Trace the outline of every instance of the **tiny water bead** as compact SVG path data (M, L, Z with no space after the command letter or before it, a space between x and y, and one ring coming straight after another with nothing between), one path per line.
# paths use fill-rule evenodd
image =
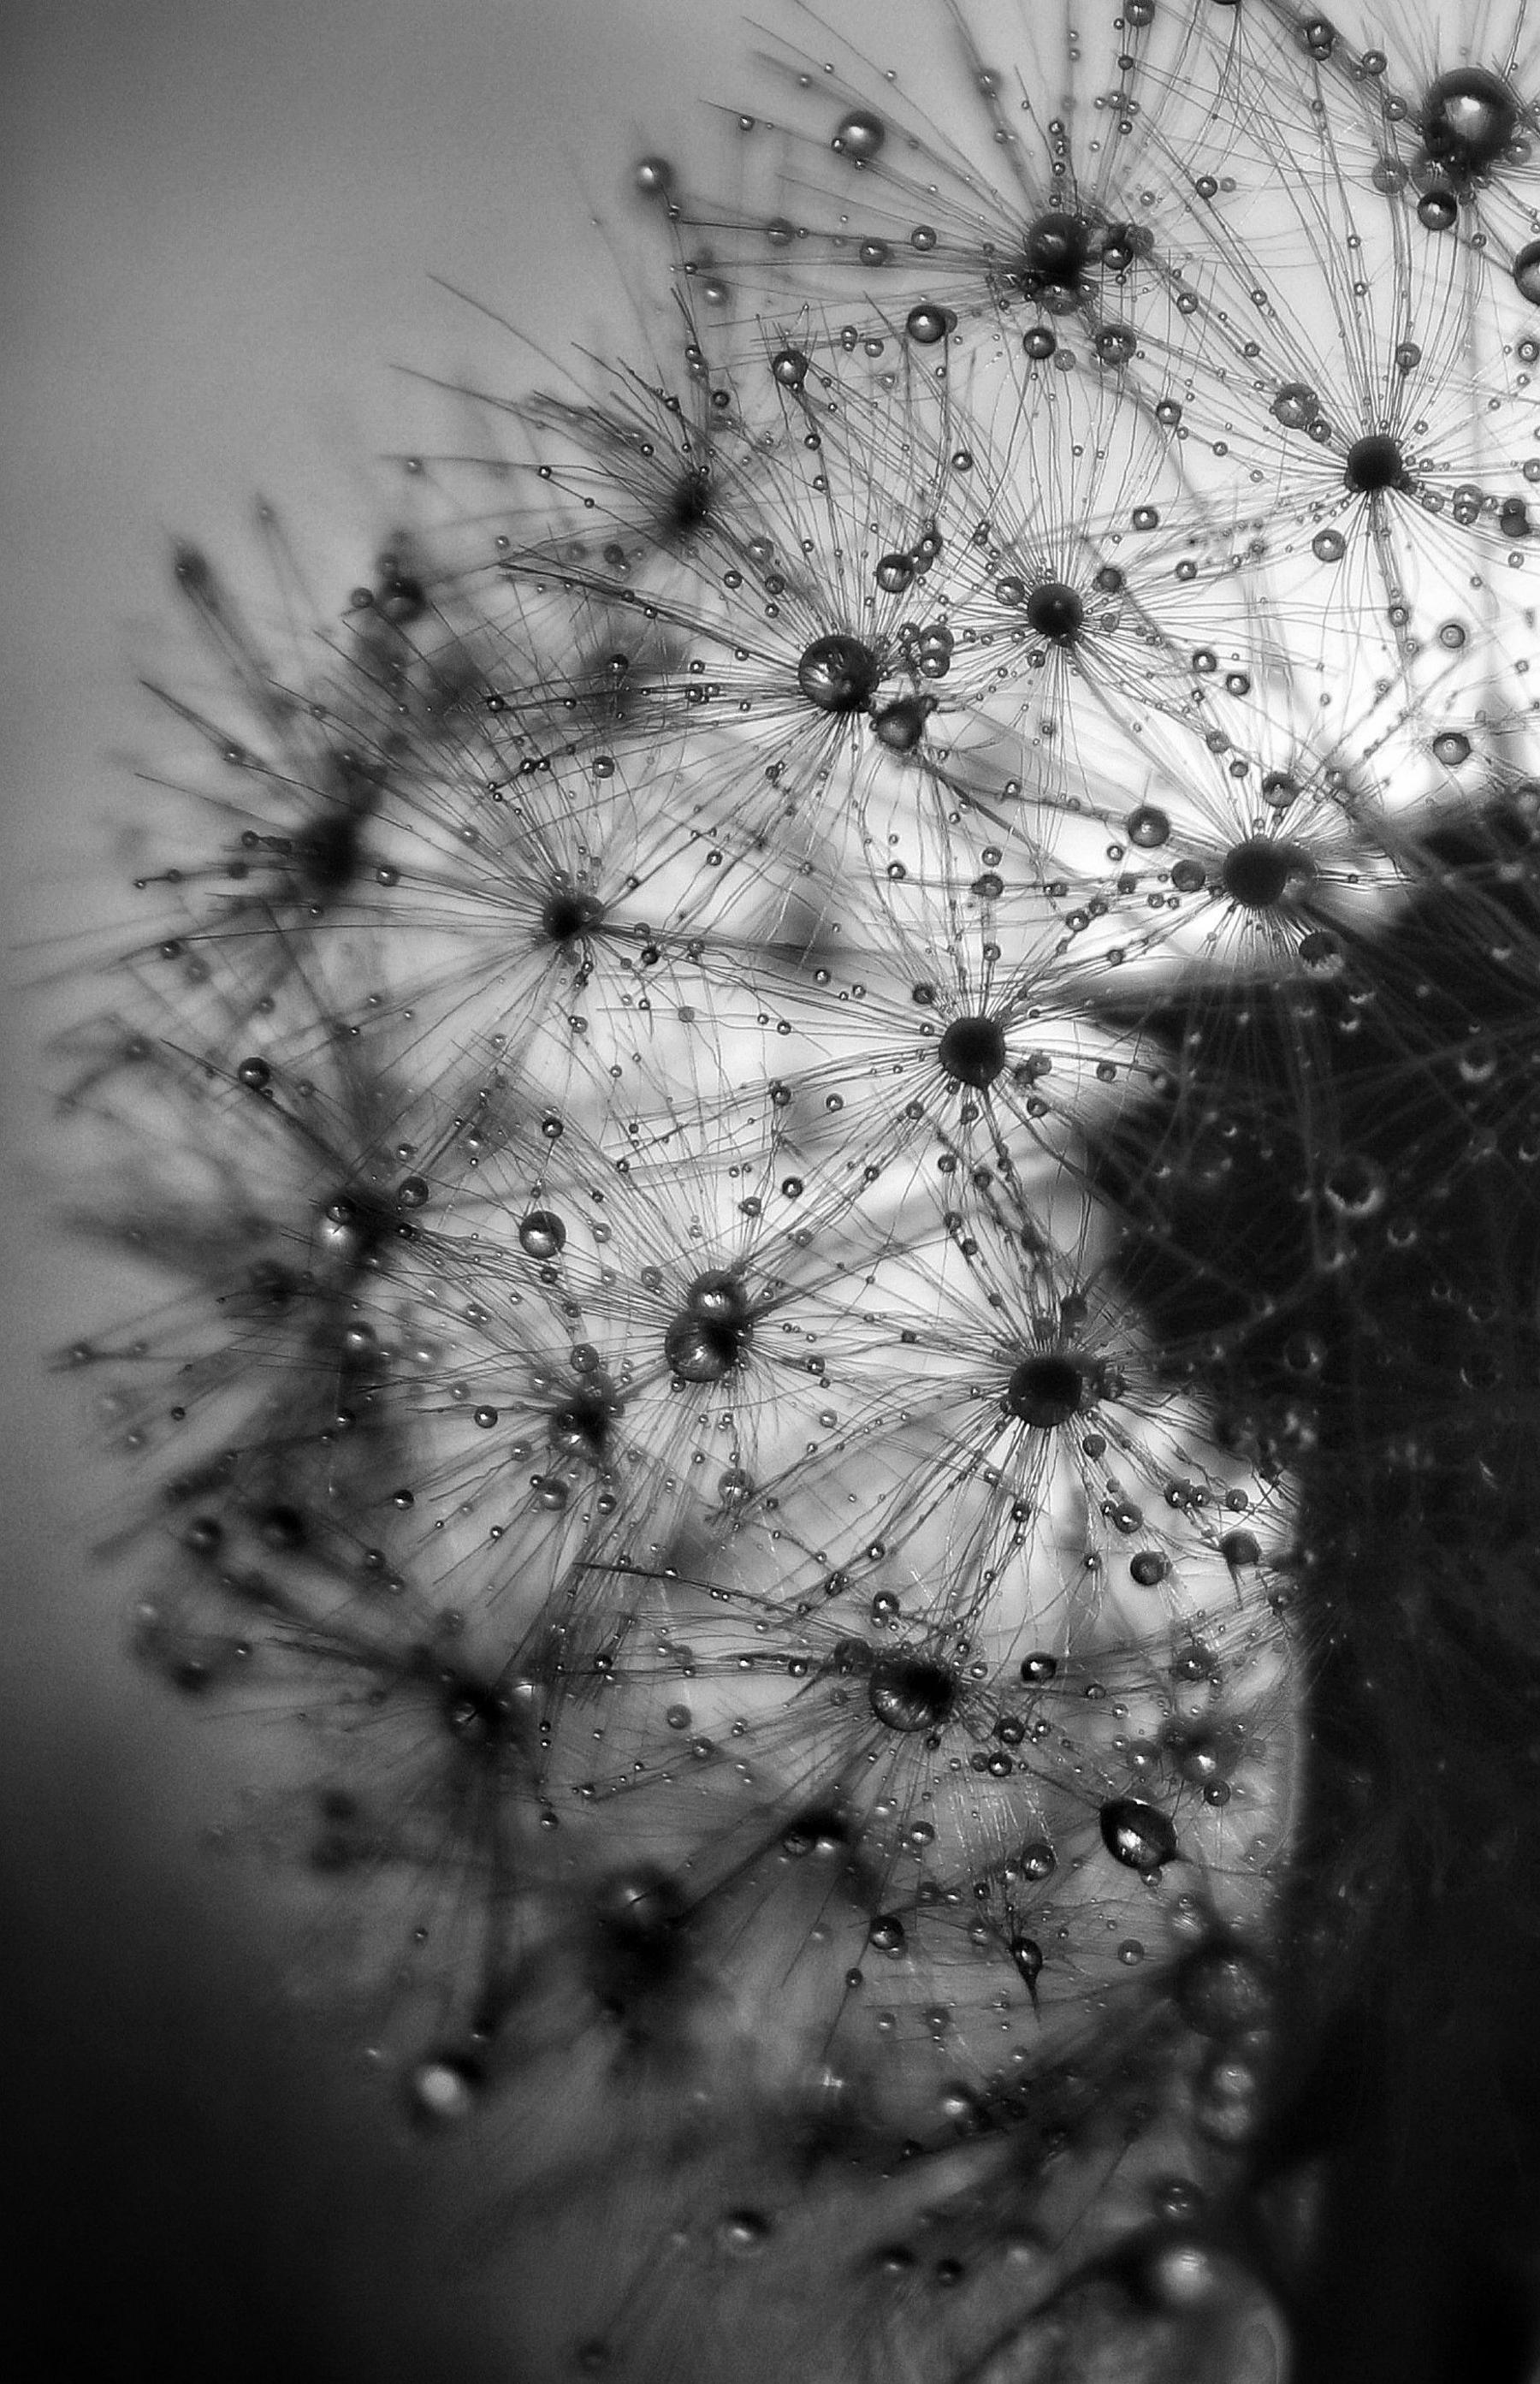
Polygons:
M835 715L851 714L866 709L884 675L875 651L851 634L833 633L814 640L804 650L798 666L798 685L805 699L819 711Z
M677 178L671 161L659 155L648 155L639 161L633 171L634 187L644 198L665 201L672 197Z
M414 2069L409 2082L411 2107L420 2122L432 2127L460 2126L473 2115L482 2085L477 2067L460 2056L446 2055L422 2062Z
M723 2251L738 2258L749 2257L763 2251L769 2242L774 2231L773 2222L764 2212L751 2209L739 2209L727 2214L718 2224L716 2241Z

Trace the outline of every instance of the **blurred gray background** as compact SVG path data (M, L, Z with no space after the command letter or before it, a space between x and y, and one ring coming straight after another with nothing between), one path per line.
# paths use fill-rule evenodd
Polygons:
M206 1856L200 1837L243 1777L216 1720L169 1698L124 1658L126 1583L89 1555L119 1509L120 1482L92 1452L80 1383L45 1372L46 1352L113 1311L113 1271L59 1234L45 1030L68 1000L68 929L122 914L113 825L133 816L133 764L154 758L160 725L134 674L179 652L167 565L172 535L193 536L241 577L252 562L251 500L261 490L290 519L322 606L339 608L393 520L400 481L377 457L450 441L452 416L390 369L399 364L516 387L528 372L516 349L429 283L440 273L551 344L614 339L615 290L596 269L590 208L627 217L626 168L641 149L700 135L696 99L742 89L738 24L700 0L32 0L8 10L0 121L5 234L0 260L1 905L7 948L3 1060L6 1578L0 1612L1 2127L25 2217L6 2233L8 2372L19 2377L507 2375L491 2337L425 2251L421 2171L336 2043L287 2015L278 1986L283 1946L255 1879Z

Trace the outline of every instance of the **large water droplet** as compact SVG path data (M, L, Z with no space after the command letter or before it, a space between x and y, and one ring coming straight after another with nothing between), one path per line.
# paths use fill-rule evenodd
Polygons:
M713 1271L697 1277L689 1289L684 1309L671 1321L664 1336L664 1354L674 1372L685 1381L702 1384L720 1382L737 1367L751 1338L753 1327L750 1301L740 1280L727 1272Z
M855 108L849 111L839 121L831 143L835 150L858 164L865 164L876 158L883 147L886 140L886 127L881 118L870 109Z
M1495 165L1514 137L1519 123L1517 105L1504 81L1490 69L1468 65L1437 76L1429 87L1423 102L1422 129L1425 154L1454 176L1466 177L1485 171Z
M1314 879L1314 865L1300 848L1262 835L1243 839L1225 854L1221 872L1222 882L1230 898L1245 909L1258 911L1273 908L1287 893Z
M1099 1818L1103 1844L1115 1860L1128 1868L1150 1875L1175 1856L1177 1844L1174 1824L1163 1811L1137 1798L1121 1797L1103 1804Z
M851 635L837 632L815 640L804 650L798 666L798 685L803 696L820 711L839 716L864 709L881 680L881 668L872 649Z
M1280 424L1288 428L1306 428L1314 418L1319 409L1319 399L1316 391L1308 383L1289 381L1281 385L1272 401L1271 411Z
M944 1722L951 1708L956 1690L954 1676L942 1665L930 1658L900 1651L879 1658L873 1667L868 1686L870 1706L877 1720L889 1729L902 1733L935 1731Z
M946 309L927 302L920 302L912 308L907 317L905 327L908 336L915 344L924 345L937 344L945 339L951 326L951 318Z
M1024 246L1028 287L1073 292L1077 289L1089 256L1089 236L1086 226L1074 216L1053 209L1038 217L1029 227Z
M553 1211L538 1210L528 1213L518 1225L518 1239L526 1253L539 1260L550 1260L558 1255L565 1247L566 1235L564 1223Z
M1171 825L1168 814L1157 806L1141 805L1129 814L1124 823L1124 832L1132 844L1141 849L1157 849L1170 839Z

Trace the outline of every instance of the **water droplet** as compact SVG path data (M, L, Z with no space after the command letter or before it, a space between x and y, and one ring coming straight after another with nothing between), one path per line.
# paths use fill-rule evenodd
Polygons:
M1540 304L1540 239L1528 243L1518 252L1513 263L1512 277L1519 294L1529 304Z
M1459 180L1482 173L1497 163L1514 136L1519 121L1516 102L1499 76L1481 67L1465 66L1437 76L1427 89L1421 115L1424 154Z
M1120 367L1133 360L1136 353L1137 343L1136 332L1126 325L1114 324L1102 327L1094 336L1092 344L1095 354L1106 366Z
M877 157L886 142L886 128L882 118L870 109L857 108L850 111L840 119L831 143L835 150L862 166Z
M1009 1941L1009 1950L1012 1960L1030 1993L1034 1993L1043 1965L1043 1956L1039 1945L1032 1938L1013 1934Z
M951 327L952 319L945 308L922 300L911 309L906 318L905 328L908 336L916 345L935 345L946 338Z
M1315 878L1314 865L1302 849L1261 835L1244 839L1225 853L1221 871L1222 883L1231 899L1246 910L1260 911L1273 908L1287 892L1294 891Z
M773 356L771 366L772 376L781 386L794 390L801 389L811 366L811 359L804 351L791 347L779 349Z
M1298 949L1300 960L1314 974L1323 976L1338 975L1345 964L1340 941L1330 930L1315 929L1302 937Z
M474 2067L456 2055L438 2055L421 2062L410 2075L409 2092L414 2112L423 2122L436 2126L450 2126L465 2121L473 2112L481 2079Z
M1276 420L1286 428L1306 428L1319 411L1318 394L1310 385L1298 381L1288 381L1282 384L1273 399L1270 410Z
M897 699L875 711L872 715L872 729L878 741L888 750L900 754L913 751L923 739L926 724L935 707L934 700L917 696L907 696Z
M1130 843L1141 849L1156 849L1167 841L1171 832L1170 818L1164 811L1155 806L1141 805L1129 814L1124 823L1124 832Z
M1387 1195L1387 1184L1385 1172L1378 1162L1362 1154L1346 1153L1334 1160L1323 1177L1323 1189L1327 1201L1341 1214L1360 1220L1376 1214L1384 1208Z
M773 2234L772 2222L764 2213L751 2209L739 2209L729 2213L718 2223L715 2241L723 2251L738 2257L751 2256L764 2249Z
M881 679L881 668L872 649L851 635L836 633L816 639L804 650L798 665L798 685L804 697L819 710L837 716L865 709Z
M723 1271L713 1271L697 1277L688 1290L684 1308L671 1322L664 1335L664 1353L674 1373L686 1382L704 1384L720 1382L737 1367L752 1339L753 1322L747 1294L739 1278Z
M1121 1865L1150 1875L1175 1856L1177 1842L1174 1825L1166 1813L1138 1798L1122 1797L1102 1804L1099 1817L1101 1837L1106 1849Z
M1025 284L1030 292L1077 292L1089 257L1090 244L1088 228L1075 217L1062 211L1050 210L1038 217L1028 229L1025 243Z
M1316 534L1311 542L1311 550L1315 556L1323 562L1335 562L1340 560L1346 552L1346 540L1340 533L1333 529L1323 529Z
M547 1260L556 1257L565 1247L566 1236L565 1224L559 1216L550 1211L539 1210L527 1214L518 1226L518 1238L523 1248L531 1257Z
M644 197L664 201L671 197L676 180L675 169L670 161L659 155L648 155L640 160L634 168L633 179L635 188Z
M868 1684L869 1702L874 1715L887 1728L900 1733L936 1731L945 1722L955 1698L957 1683L952 1674L940 1662L902 1650L877 1658L872 1668Z

